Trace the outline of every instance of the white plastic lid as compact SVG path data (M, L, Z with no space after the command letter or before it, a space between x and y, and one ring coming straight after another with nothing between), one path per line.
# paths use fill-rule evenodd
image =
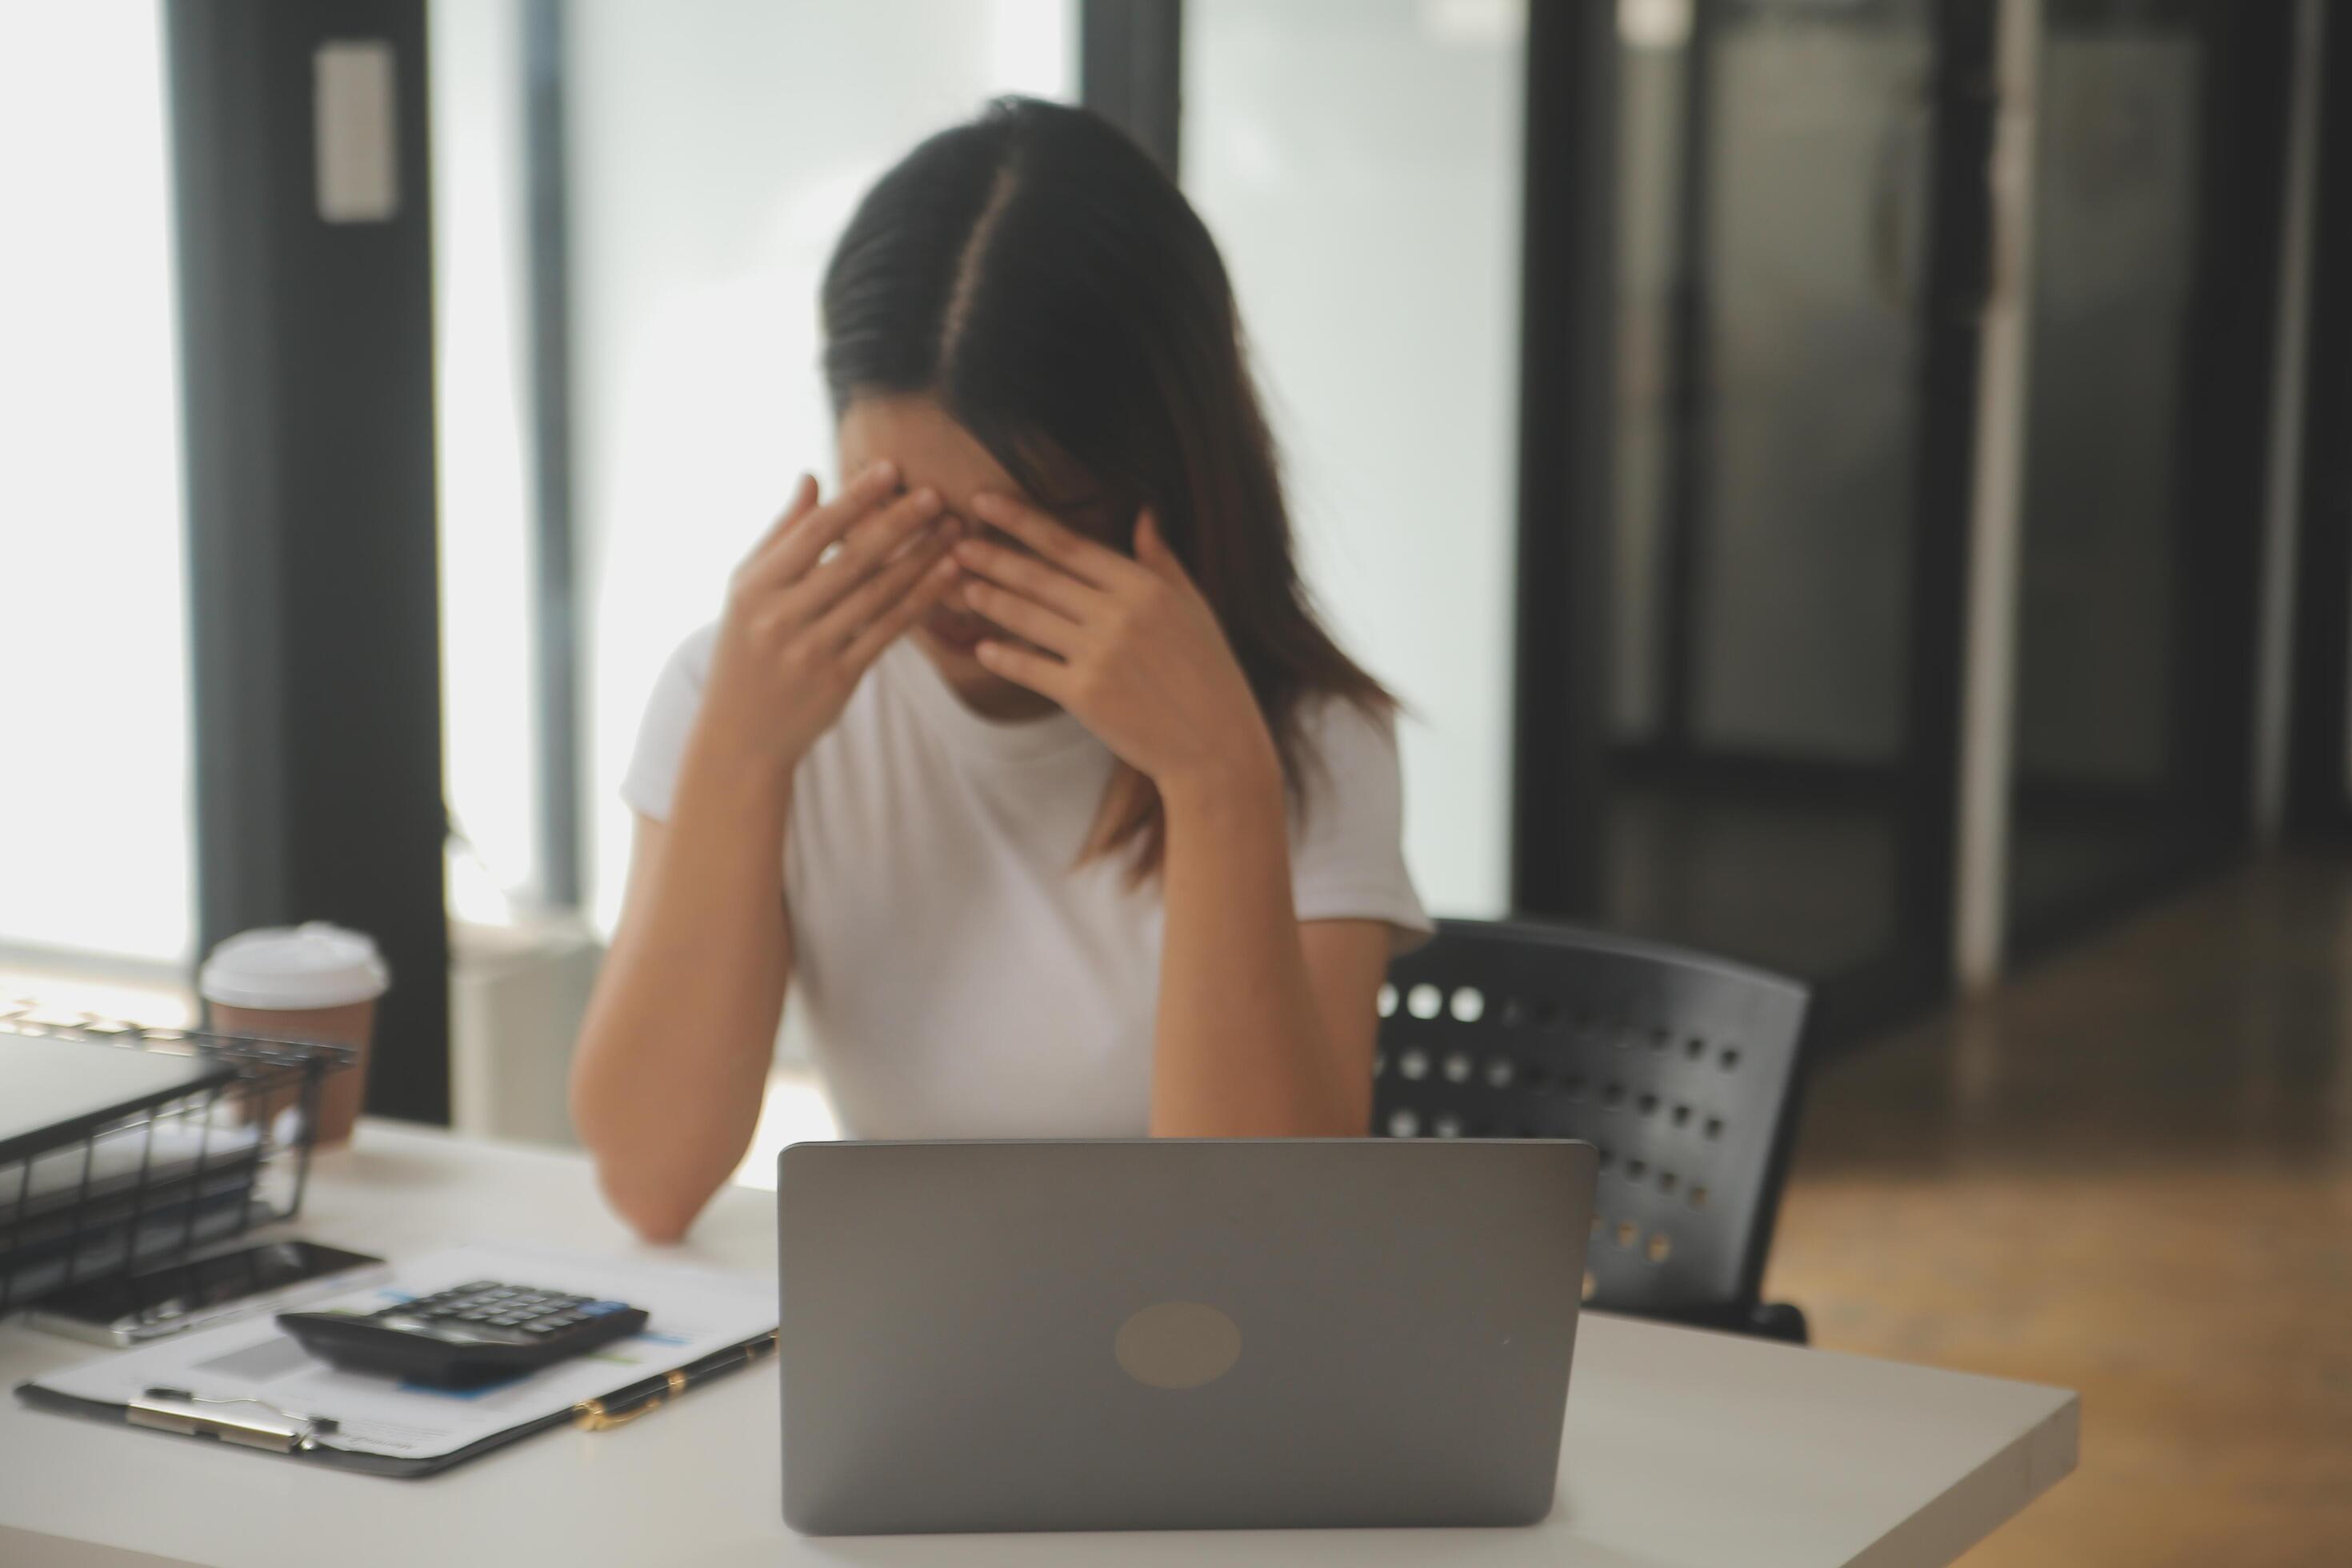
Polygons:
M315 921L297 927L256 929L232 936L217 945L200 971L197 987L205 1000L233 1006L290 1010L336 1006L373 999L389 988L389 971L372 939L361 932Z

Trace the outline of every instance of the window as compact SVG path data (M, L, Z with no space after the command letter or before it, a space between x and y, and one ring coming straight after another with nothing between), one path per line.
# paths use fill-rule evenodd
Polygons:
M1283 457L1307 574L1344 646L1402 698L1407 857L1425 900L1450 914L1499 912L1508 901L1519 242L1524 5L1513 0L1196 0L1187 5L1181 170L1186 189L1219 242L1232 274Z
M0 888L0 941L179 968L193 945L192 844L184 570L170 180L158 11L153 5L14 6L0 11L0 176L24 222L0 251L0 426L7 433L7 520L0 528L0 578L9 588L0 639L12 746L0 795L8 836Z
M433 5L429 17L434 218L437 473L439 477L446 795L467 851L452 858L449 881L451 911L470 920L499 921L507 894L538 892L541 877L534 642L536 606L530 446L530 308L523 122L523 18L520 0L459 0Z

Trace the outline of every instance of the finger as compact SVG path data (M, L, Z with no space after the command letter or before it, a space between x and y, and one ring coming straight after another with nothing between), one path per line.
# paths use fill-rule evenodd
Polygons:
M1136 569L1127 558L1072 531L1043 510L1026 503L992 492L981 492L971 502L973 513L1017 540L1073 575L1099 588L1115 585L1122 573Z
M810 630L821 647L835 651L847 645L865 626L887 613L906 595L917 587L934 566L944 560L951 569L954 563L946 557L950 540L941 536L904 552L845 595L815 621Z
M840 656L851 671L861 673L889 646L911 627L939 602L961 575L952 560L943 557L930 564L911 591L858 632Z
M1066 705L1071 671L1068 665L1050 656L992 638L977 644L974 654L984 668Z
M1074 622L1085 622L1102 592L1051 563L975 538L956 546L956 558L966 570L1047 606Z
M1166 542L1154 511L1148 508L1139 512L1134 533L1136 560L1159 575L1179 584L1190 586L1192 580L1181 562Z
M755 562L793 526L816 504L818 487L813 475L803 471L795 481L784 509L761 537L745 557L746 564Z
M1078 624L1034 601L988 582L974 580L966 582L963 593L965 605L999 626L1042 647L1065 655L1076 653L1085 641L1085 631Z
M795 582L813 567L825 549L892 493L898 482L897 466L884 459L868 466L831 501L814 507L778 532L773 543L750 565L750 574L761 583L777 584Z
M935 531L929 524L952 521L942 516L945 503L938 489L926 486L893 498L854 523L835 547L822 556L815 573L835 572L856 574L892 559L916 541L930 539Z
M858 524L839 549L803 576L792 591L793 612L812 618L823 614L918 541L951 542L952 534L936 528L942 502L938 493L928 487L900 498Z

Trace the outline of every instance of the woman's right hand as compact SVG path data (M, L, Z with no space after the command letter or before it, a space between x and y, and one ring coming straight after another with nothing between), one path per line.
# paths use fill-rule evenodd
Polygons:
M858 680L878 655L931 608L960 574L949 552L960 531L953 520L941 518L941 498L929 488L898 496L896 467L886 461L871 465L831 501L819 505L815 480L804 475L784 513L733 574L697 731L697 746L783 783L814 742L837 720Z

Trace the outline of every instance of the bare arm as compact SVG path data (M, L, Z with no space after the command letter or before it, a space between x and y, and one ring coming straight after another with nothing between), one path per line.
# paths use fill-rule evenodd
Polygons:
M1297 922L1293 911L1284 801L1278 779L1266 785L1167 798L1169 838L1163 877L1166 915L1156 1029L1150 1127L1156 1136L1361 1136L1370 1125L1376 992L1385 967L1389 937L1384 924L1362 921Z
M1161 875L1165 913L1150 1122L1156 1136L1362 1135L1369 1128L1376 993L1385 964L1388 934L1381 921L1297 921L1291 890L1286 795L1275 745L1216 620L1148 516L1138 524L1133 561L1072 532L1029 505L982 497L974 504L981 516L1029 547L1030 555L977 540L958 546L958 558L978 578L963 590L971 605L1022 641L990 639L978 651L990 668L1057 700L1160 788L1168 836Z
M641 816L636 820L627 900L593 997L573 1065L572 1113L609 1203L641 1236L661 1241L677 1239L741 1158L755 1127L790 970L789 936L781 888L783 800L759 796L730 802L723 779L701 792L681 778L674 827Z
M625 907L585 1019L572 1073L572 1118L612 1206L648 1240L677 1239L740 1159L753 1132L790 968L790 931L783 895L783 853L793 773L809 745L835 721L865 668L952 583L952 529L935 526L940 499L928 489L890 501L896 477L885 465L870 470L825 507L806 480L782 520L736 574L706 690L683 760L668 824L638 818Z

